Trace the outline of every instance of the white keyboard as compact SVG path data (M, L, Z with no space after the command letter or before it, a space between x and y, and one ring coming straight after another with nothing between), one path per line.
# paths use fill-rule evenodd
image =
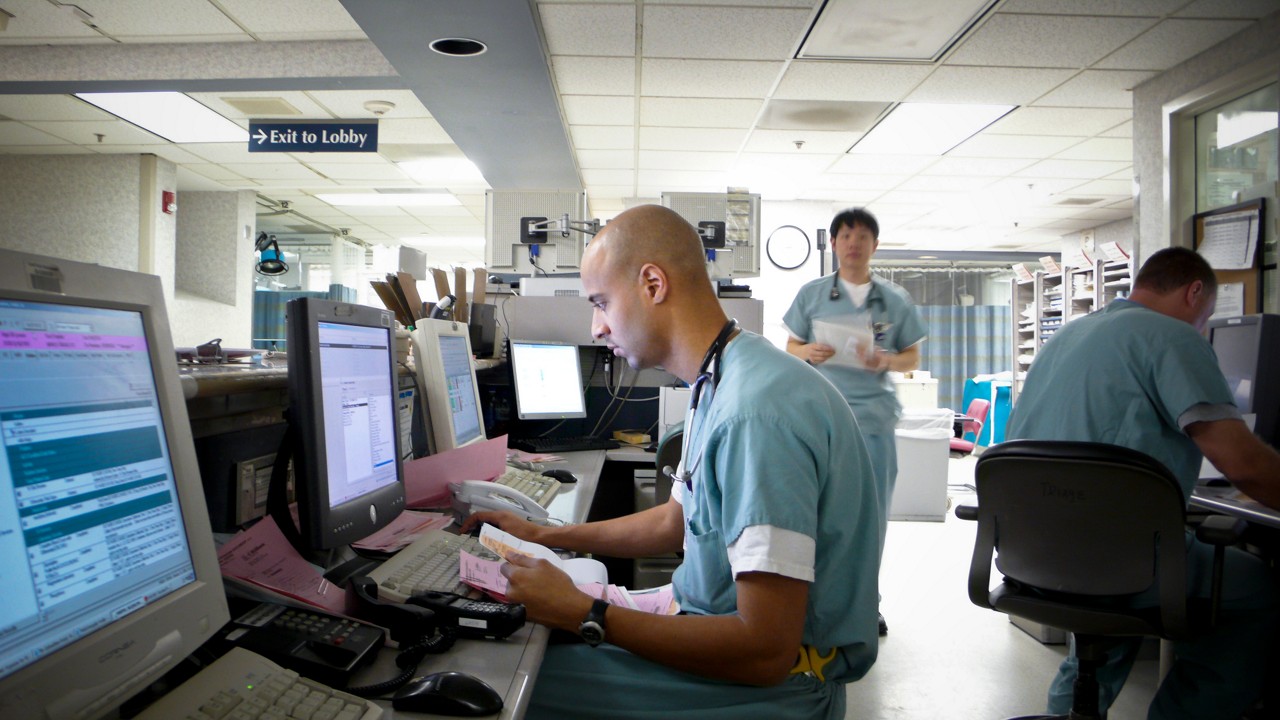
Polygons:
M475 555L495 560L499 557L480 544L478 537L467 535L459 536L440 530L433 530L415 540L368 574L378 585L379 598L402 604L412 595L436 590L466 596L471 588L461 582L459 574L459 552L464 549Z
M236 647L178 687L159 699L138 716L138 720L339 720L375 720L382 716L382 709L371 701L337 690L300 676L250 651Z
M546 509L556 495L561 485L560 481L543 475L539 472L507 466L506 472L494 479L495 483L507 486L519 491Z

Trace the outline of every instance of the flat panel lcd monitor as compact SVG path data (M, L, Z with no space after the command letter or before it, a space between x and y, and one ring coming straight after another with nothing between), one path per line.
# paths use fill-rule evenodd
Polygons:
M229 618L159 278L153 276L0 249L0 555L4 597L0 604L0 718L101 717L153 682L208 640Z
M1262 314L1213 319L1209 324L1209 339L1237 406L1242 413L1255 415L1254 432L1266 442L1277 445L1277 432L1280 427L1280 352L1280 315Z
M559 343L512 340L510 344L510 358L518 417L522 420L565 419L587 417L578 349L576 345Z
M413 342L416 366L429 411L436 453L486 440L484 424L467 325L448 320L420 320L411 334Z
M387 310L315 298L300 298L289 301L286 308L289 355L290 424L296 429L299 442L295 447L295 486L303 541L312 549L334 548L365 538L395 519L404 507L403 475L400 462L393 316Z

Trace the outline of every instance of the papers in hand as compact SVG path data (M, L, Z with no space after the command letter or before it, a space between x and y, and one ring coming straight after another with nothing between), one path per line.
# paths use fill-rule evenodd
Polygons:
M480 543L504 559L503 561L488 560L464 551L460 551L460 576L463 582L505 601L509 584L499 568L513 553L547 560L567 574L578 588L593 597L603 598L611 604L657 614L677 614L680 608L673 598L670 586L635 592L608 583L606 567L600 561L589 558L563 559L544 546L522 540L487 523L481 529Z
M844 321L836 321L817 319L813 320L813 333L815 342L825 344L835 349L835 354L825 363L860 368L866 367L860 355L874 351L874 333L869 323L857 321L851 316Z

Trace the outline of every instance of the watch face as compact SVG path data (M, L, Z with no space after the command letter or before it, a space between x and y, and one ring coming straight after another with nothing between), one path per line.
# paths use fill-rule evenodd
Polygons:
M584 622L580 625L579 632L582 638L590 645L595 646L604 640L604 630L596 621L589 620Z

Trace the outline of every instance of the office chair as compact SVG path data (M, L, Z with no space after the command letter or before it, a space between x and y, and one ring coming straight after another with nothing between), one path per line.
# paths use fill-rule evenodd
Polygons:
M1198 539L1216 545L1209 613L1188 613L1185 576L1185 497L1171 473L1158 461L1133 449L1097 443L1018 440L992 446L976 463L977 506L963 505L956 509L956 517L979 522L967 588L973 604L1074 633L1079 666L1071 715L1071 720L1099 719L1097 672L1114 637L1153 636L1176 641L1212 625L1219 605L1225 546L1238 540L1246 525L1242 520L1212 515L1196 530ZM1123 598L1154 587L1158 588L1159 606L1139 609L1124 607ZM993 589L989 588L993 553L1004 582Z
M982 398L974 398L970 403L964 416L956 416L956 423L962 426L961 436L950 439L950 451L965 455L973 451L986 420L990 406L990 401ZM972 432L972 440L964 439Z

